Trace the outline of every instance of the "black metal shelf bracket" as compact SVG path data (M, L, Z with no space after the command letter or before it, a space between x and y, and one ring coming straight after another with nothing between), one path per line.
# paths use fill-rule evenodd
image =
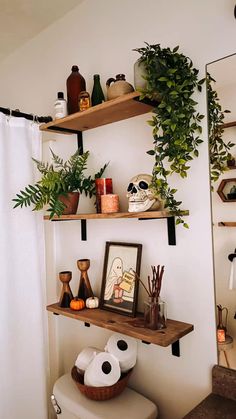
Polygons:
M175 356L180 357L180 344L178 339L177 341L172 344L172 355Z
M168 244L171 245L176 245L176 238L175 221L175 217L173 216L165 218L167 219L168 241ZM157 219L157 218L153 218L151 217L149 218L138 218L138 220L143 220L141 221L150 220ZM162 219L160 218L158 218L158 219Z
M150 343L152 342L148 342L144 340L142 340L142 343L148 345L152 344Z
M90 327L90 323L86 322L84 322L84 326L86 327Z
M169 217L167 219L168 239L169 246L170 245L176 245L176 236L175 221L175 217L173 216Z
M77 142L78 148L80 152L79 154L83 154L83 135L81 131L77 131Z
M81 239L82 241L86 241L87 239L87 226L86 219L82 219L81 222Z

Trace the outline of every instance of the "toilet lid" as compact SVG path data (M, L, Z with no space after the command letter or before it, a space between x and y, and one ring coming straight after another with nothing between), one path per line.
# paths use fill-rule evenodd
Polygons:
M136 419L157 419L157 408L155 404L137 392L127 387L120 395L112 399L105 401L94 401L87 398L79 391L76 385L73 381L70 374L66 374L59 378L54 385L53 392L60 408L68 411L76 416L80 419L119 419L123 418Z

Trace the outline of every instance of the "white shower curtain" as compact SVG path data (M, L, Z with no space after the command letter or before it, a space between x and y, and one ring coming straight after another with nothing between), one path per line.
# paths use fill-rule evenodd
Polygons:
M47 367L46 343L45 284L44 237L42 214L32 211L28 208L20 209L13 209L12 197L29 183L35 182L36 171L31 156L41 159L41 135L37 125L22 118L10 118L0 113L0 274L0 419L47 419L46 375Z

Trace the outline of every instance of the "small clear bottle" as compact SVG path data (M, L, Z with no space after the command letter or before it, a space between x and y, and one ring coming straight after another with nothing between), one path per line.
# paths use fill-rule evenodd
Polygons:
M67 116L67 102L64 98L64 93L62 92L58 92L57 95L57 99L54 104L55 112L55 119L63 118L63 117Z

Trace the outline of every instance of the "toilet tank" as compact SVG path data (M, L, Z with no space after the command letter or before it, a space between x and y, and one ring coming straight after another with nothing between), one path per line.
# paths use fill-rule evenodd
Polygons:
M137 392L127 387L120 395L112 399L105 401L94 401L87 398L82 394L81 394L76 385L73 381L70 374L65 374L57 380L53 388L54 404L55 412L58 408L58 419L119 419L123 418L136 419L156 419L158 416L157 406L152 402Z

